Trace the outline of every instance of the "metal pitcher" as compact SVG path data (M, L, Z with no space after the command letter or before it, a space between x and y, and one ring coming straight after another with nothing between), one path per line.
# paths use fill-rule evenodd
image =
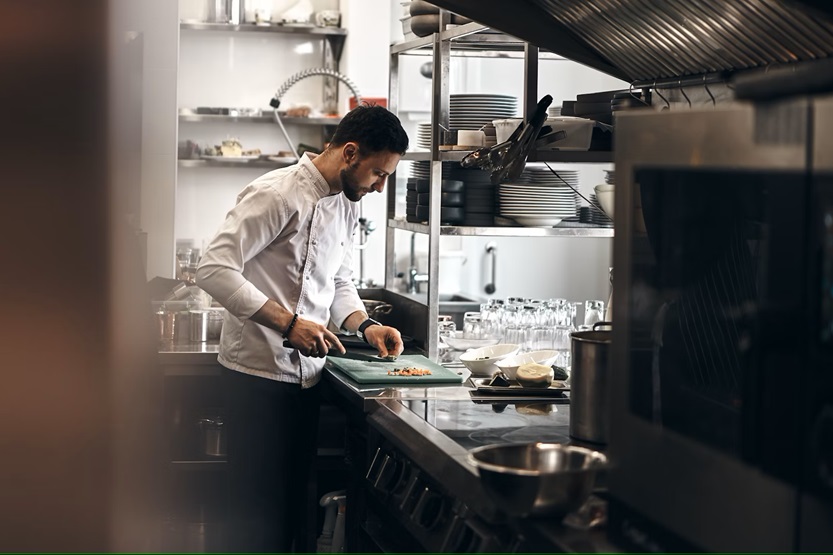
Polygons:
M608 440L609 422L609 367L612 333L610 322L596 322L591 330L571 333L571 357L572 365L570 381L570 436L576 439L599 444L606 444Z

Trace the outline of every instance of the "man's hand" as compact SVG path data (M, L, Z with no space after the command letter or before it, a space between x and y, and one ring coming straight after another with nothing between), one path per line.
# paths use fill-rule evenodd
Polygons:
M308 320L299 317L289 334L285 339L304 356L322 358L326 356L331 349L336 348L343 354L347 351L336 336L324 326L315 322Z
M367 342L378 349L380 357L385 357L390 355L397 356L401 354L404 348L400 332L394 328L382 325L372 325L365 328L364 333Z

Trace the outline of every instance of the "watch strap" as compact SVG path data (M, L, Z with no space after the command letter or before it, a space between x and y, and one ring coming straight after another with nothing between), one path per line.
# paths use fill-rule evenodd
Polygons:
M381 325L381 323L375 320L369 318L362 322L359 326L357 330L357 336L361 339L367 343L367 340L364 332L369 326L376 325Z

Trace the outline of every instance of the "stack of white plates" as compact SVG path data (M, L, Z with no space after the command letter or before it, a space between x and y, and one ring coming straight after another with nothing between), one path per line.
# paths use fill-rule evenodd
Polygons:
M545 163L528 163L515 183L526 183L539 185L565 186L569 185L577 189L579 185L578 171L574 170L563 170L555 169L553 173Z
M450 94L449 121L451 129L458 129L477 130L497 119L511 118L517 114L517 98L512 96L493 94Z
M594 193L589 196L590 206L590 223L603 227L613 227L613 222L601 209L595 194Z
M550 117L557 117L561 115L561 111L562 107L561 105L551 105L548 109L547 113L549 118Z
M430 149L431 147L432 136L431 127L431 122L418 122L417 125L417 147L421 148Z
M500 216L512 219L524 226L552 226L556 225L566 218L574 217L577 213L578 206L577 197L574 191L566 186L538 185L526 183L506 183L498 186L499 212Z
M615 184L615 171L613 170L605 170L605 183L610 184Z

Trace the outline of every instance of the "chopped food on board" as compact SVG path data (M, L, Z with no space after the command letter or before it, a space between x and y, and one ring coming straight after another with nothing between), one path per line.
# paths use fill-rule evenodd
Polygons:
M430 375L432 374L431 370L413 367L405 367L405 368L390 370L386 373L389 375L398 376L419 376Z

